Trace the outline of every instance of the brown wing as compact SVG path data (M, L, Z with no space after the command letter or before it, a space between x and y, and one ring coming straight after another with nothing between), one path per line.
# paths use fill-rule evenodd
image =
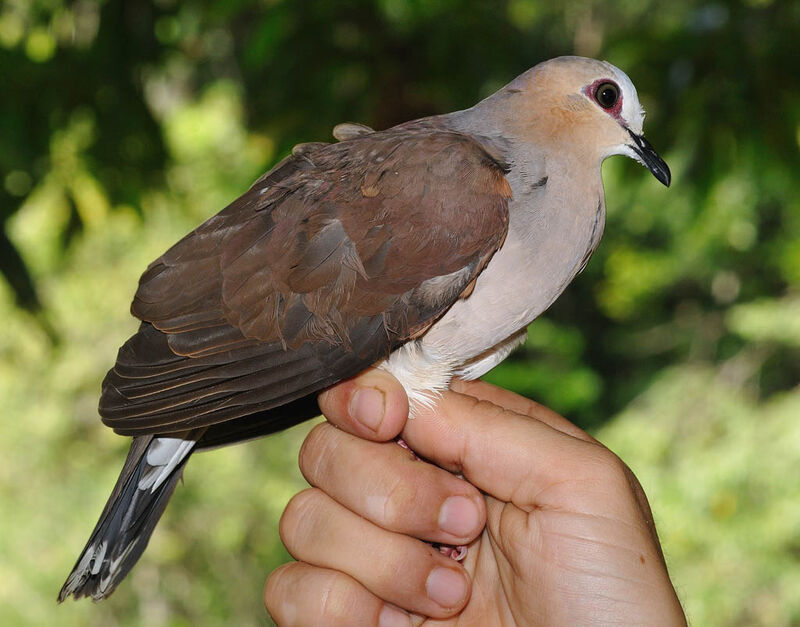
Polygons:
M507 229L510 189L499 165L471 138L447 131L406 128L361 136L335 145L307 144L256 182L248 192L175 245L143 273L131 312L143 321L139 331L120 350L116 364L105 379L100 409L104 422L123 434L163 433L217 423L283 405L354 374L425 330L457 299L501 245Z

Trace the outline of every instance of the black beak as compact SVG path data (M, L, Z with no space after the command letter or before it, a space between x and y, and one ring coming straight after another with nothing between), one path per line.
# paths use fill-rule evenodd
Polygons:
M670 186L671 178L670 170L668 166L643 135L637 135L628 129L627 129L634 143L629 145L640 158L643 164L648 168L658 181L668 187Z

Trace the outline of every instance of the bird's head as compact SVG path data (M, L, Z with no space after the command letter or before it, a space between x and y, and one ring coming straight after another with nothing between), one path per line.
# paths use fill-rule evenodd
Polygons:
M545 139L560 145L572 144L581 150L590 152L600 160L613 155L625 155L643 164L664 185L669 186L671 178L670 169L645 138L642 130L645 114L633 84L625 73L607 62L580 57L559 57L540 64L520 76L506 87L507 91L525 98L531 104L517 109L523 133L535 140Z

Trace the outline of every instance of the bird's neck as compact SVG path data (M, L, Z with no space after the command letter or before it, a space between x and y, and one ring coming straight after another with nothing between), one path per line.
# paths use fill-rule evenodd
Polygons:
M566 235L576 228L576 236L599 217L604 219L604 197L601 173L602 154L590 154L588 149L579 142L543 135L540 142L519 139L509 127L510 112L513 96L502 97L502 91L469 109L438 117L440 124L471 136L508 167L507 177L513 192L509 229L538 249L543 236L542 225Z
M514 195L509 208L510 224L506 240L479 278L471 297L456 304L438 326L443 331L448 327L469 329L469 320L484 320L479 335L464 338L464 346L471 350L485 350L512 335L547 309L585 264L598 243L604 227L605 211L600 163L567 146L545 149L511 139L484 118L481 126L471 110L447 120L453 130L467 133L500 154L509 166L507 176ZM427 341L434 344L439 338L433 328Z

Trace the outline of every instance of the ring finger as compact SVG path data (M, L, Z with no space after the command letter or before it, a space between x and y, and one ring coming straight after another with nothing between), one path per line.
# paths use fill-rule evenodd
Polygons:
M281 537L287 549L295 559L318 566L343 572L361 583L368 590L380 598L406 610L437 618L452 616L466 604L470 590L470 582L462 566L419 540L383 529L347 509L319 490L312 488L298 494L290 502L283 514L280 525Z

